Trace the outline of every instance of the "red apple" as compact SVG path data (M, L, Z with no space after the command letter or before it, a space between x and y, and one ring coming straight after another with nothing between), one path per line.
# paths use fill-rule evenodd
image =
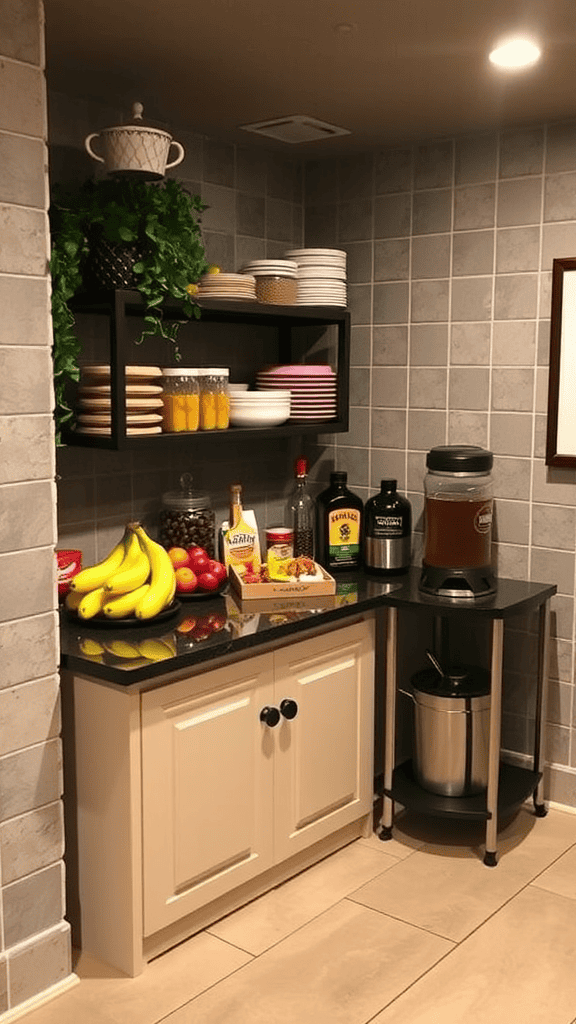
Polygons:
M208 557L205 549L199 546L192 546L187 549L189 559L193 559L199 555L205 555Z
M177 568L175 573L176 577L176 589L177 593L189 593L195 591L198 585L198 580L196 574L187 566Z
M219 581L214 573L205 571L198 574L198 587L203 590L208 591L212 591L217 589L219 585Z
M196 574L198 575L208 570L209 562L210 560L206 554L207 553L201 553L189 558L189 565Z
M182 567L188 567L190 564L188 551L181 547L174 546L168 549L168 553L173 565L176 570Z
M214 574L220 583L227 578L227 571L225 566L221 563L215 560L209 560L209 564L208 571Z

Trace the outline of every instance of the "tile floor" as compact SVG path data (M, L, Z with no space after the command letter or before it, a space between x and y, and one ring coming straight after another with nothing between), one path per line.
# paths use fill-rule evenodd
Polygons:
M482 865L483 826L404 816L397 821L394 840L383 844L375 835L355 842L150 963L142 976L132 980L83 954L75 967L81 983L25 1017L27 1024L223 1024L485 1024L576 1024L576 814L554 809L542 820L523 807L499 834L500 863L493 869Z

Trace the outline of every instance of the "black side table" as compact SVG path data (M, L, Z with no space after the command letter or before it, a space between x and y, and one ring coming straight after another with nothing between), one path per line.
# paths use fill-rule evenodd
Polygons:
M556 586L499 578L496 593L488 597L463 599L438 598L419 591L420 568L412 567L406 577L394 579L394 587L385 599L386 607L383 613L386 628L385 645L384 762L384 795L379 837L384 841L392 838L394 802L428 815L486 821L486 840L484 862L487 866L496 866L498 818L514 811L532 794L537 817L546 815L543 790L544 746L549 658L550 599L556 592ZM398 685L398 614L409 608L426 610L443 619L473 616L490 620L491 692L487 790L477 795L466 797L450 797L434 794L422 788L414 778L411 760L396 766L396 701ZM504 623L506 618L538 609L539 618L535 737L532 769L506 764L500 760Z

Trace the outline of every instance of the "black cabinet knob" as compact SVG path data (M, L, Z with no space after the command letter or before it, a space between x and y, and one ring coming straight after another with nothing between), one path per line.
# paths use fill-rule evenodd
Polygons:
M277 726L280 720L280 713L277 707L271 706L264 706L260 712L260 721L271 727Z
M280 712L286 719L291 720L297 716L298 712L298 705L296 701L290 698L284 698L280 704Z

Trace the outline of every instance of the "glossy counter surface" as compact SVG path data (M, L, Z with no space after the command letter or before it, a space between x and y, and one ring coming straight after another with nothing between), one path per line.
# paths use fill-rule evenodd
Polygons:
M535 608L556 593L556 586L512 580L499 579L497 593L480 599L435 598L419 591L420 568L414 567L406 574L385 578L362 572L338 574L336 596L263 601L241 601L228 590L218 597L182 600L177 611L164 621L144 626L91 625L61 610L61 667L116 687L133 687L188 668L205 667L217 659L285 640L294 635L325 626L344 625L349 618L363 612L388 606L426 608L443 616L476 614L486 618L502 618Z

